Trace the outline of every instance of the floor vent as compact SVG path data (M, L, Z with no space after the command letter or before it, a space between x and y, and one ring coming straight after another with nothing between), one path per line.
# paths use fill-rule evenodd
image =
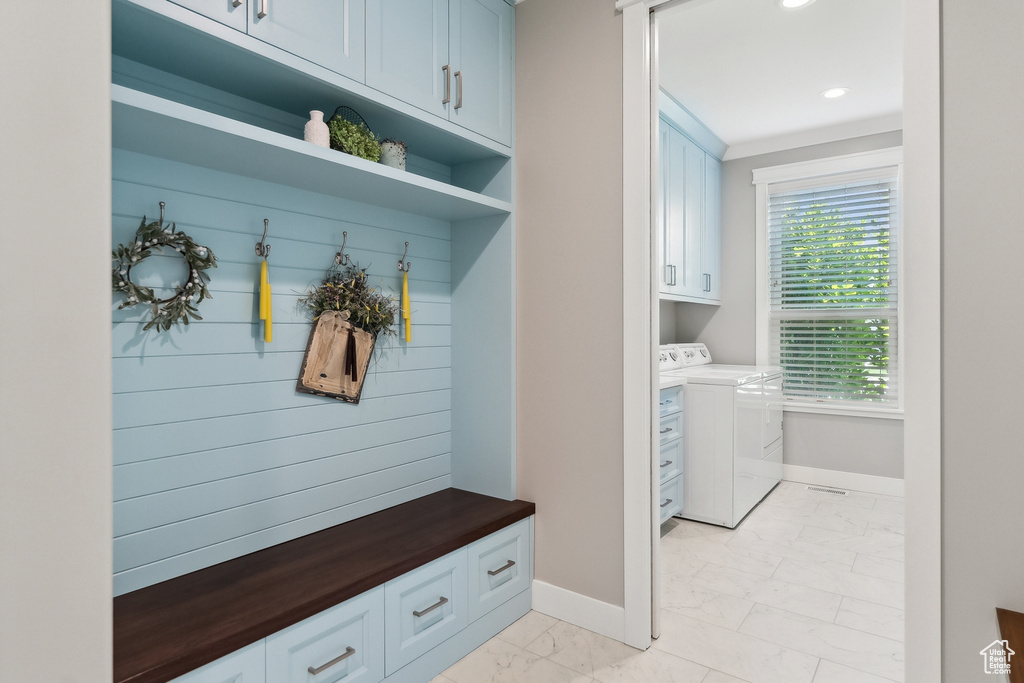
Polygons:
M838 489L822 487L818 486L812 486L808 485L805 490L821 492L838 495L844 496L848 494L848 491Z

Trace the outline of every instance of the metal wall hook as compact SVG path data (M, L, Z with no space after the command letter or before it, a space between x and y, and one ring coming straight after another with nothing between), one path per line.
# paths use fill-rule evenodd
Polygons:
M164 222L164 215L165 207L166 205L164 201L160 201L159 203L160 211L160 224L162 225Z
M269 223L269 219L264 218L264 231L262 239L256 243L255 248L256 254L264 258L265 259L269 257L270 245L265 243L268 231Z
M345 245L347 241L347 231L343 231L343 242L340 249L336 254L335 259L335 263L338 265L349 265L350 261L349 255L345 254L344 251Z
M398 268L400 272L409 272L411 266L410 262L405 261L406 256L408 252L409 243L407 240L405 243L405 251L402 256L398 261Z

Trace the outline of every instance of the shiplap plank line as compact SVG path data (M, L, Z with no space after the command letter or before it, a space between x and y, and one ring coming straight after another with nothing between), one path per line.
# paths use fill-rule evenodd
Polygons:
M153 562L168 556L182 554L226 539L253 534L272 526L324 513L346 503L380 495L386 492L450 474L450 456L439 456L390 469L326 484L307 490L176 522L135 534L114 538L114 571L119 572Z
M352 464L351 453L191 486L114 503L114 534L115 538L210 514L308 490L322 490L325 485L405 466L420 460L448 457L446 468L450 469L450 440L435 436L377 446L368 450L366 457L359 458L361 467ZM380 465L384 462L392 463L388 468ZM187 510L187 518L181 514Z
M113 203L119 213L151 217L159 216L159 200L167 203L165 219L201 224L201 214L190 213L189 206L206 207L201 200L205 199L213 203L234 203L237 210L235 221L241 225L259 225L261 235L263 217L271 218L271 226L278 222L266 212L274 212L284 224L289 224L291 215L336 220L341 217L350 224L388 229L425 237L450 239L450 224L443 221L289 187L118 149L113 149Z
M309 405L296 409L196 420L185 425L172 424L113 430L114 464L140 461L176 455L336 429L355 425L389 421L401 418L451 410L451 390L438 391L363 400L358 405L344 404L334 400L311 396Z
M220 288L245 291L245 283L257 282L261 258L254 253L254 246L263 234L254 235L192 227L178 223L177 228L199 243L210 248L217 258L218 267L206 271L211 278L210 286L215 293ZM343 241L316 243L284 239L279 236L272 242L268 232L267 242L272 248L268 263L272 270L272 282L287 288L280 291L304 292L307 287L320 281L333 263ZM344 252L366 272L373 283L389 286L402 278L396 264L404 249L403 242L376 250L351 248L353 236L350 232ZM153 249L151 256L132 271L132 281L149 286L162 283L157 278L166 272L171 279L184 275L185 267L181 258L169 248ZM411 281L450 282L450 261L446 258L423 258L416 253L416 241L411 243L407 260L414 264L415 274L410 270ZM138 226L126 219L114 220L112 250L133 240Z
M451 475L447 475L421 482L371 498L343 505L323 513L269 528L253 534L224 540L191 552L165 558L130 570L115 572L113 584L114 595L120 595L142 587L258 550L339 524L451 487Z
M309 405L312 396L295 391L295 379L273 382L264 382L259 385L241 384L120 394L113 395L114 430L189 421L244 414L299 408ZM365 396L377 398L406 394L451 389L451 368L436 369L381 373L369 371L364 381L363 391Z
M237 292L215 293L213 297L203 301L199 308L204 323L231 323L254 324L259 321L259 296L257 291L241 293ZM279 294L275 291L273 295L273 315L275 324L313 324L311 316L306 309L298 304L299 295L284 293ZM451 302L433 302L417 301L410 292L410 305L416 324L437 325L451 325ZM148 321L150 317L149 306L139 305L128 308L112 311L114 323L124 322L135 323ZM396 298L395 307L399 306Z
M376 445L427 439L436 444L440 452L451 451L451 415L449 410L387 421L348 427L217 449L117 465L113 469L114 500L118 501L245 475L321 460L343 457L354 473L364 473L405 463L402 453L379 454L373 450Z
M260 325L241 323L216 323L203 321L189 326L174 327L168 332L156 333L152 330L142 334L142 324L114 324L112 331L114 357L141 357L163 355L184 355L233 353L306 350L311 328L309 323L281 323L273 325L273 343L265 343ZM404 340L389 340L397 347L451 347L451 329L448 325L436 326L414 323L412 341L407 344ZM188 371L185 363L182 371Z
M113 358L113 394L276 381L297 378L305 352L299 351L268 352L261 354L251 351L246 353L189 356L186 360L179 356L152 356L140 358ZM451 368L451 347L403 347L391 348L375 357L370 369L374 373ZM190 372L182 373L182 362L186 362Z

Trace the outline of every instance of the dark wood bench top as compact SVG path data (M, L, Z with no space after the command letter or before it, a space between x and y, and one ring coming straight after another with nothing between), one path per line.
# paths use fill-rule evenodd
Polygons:
M535 513L535 504L518 500L508 501L455 489L448 489L346 523L114 598L113 608L114 683L164 683L388 581Z
M1001 608L997 608L996 611L1002 639L1007 640L1010 649L1021 650L1020 654L1014 656L1011 660L1009 679L1010 683L1024 683L1024 666L1020 665L1018 657L1024 658L1024 613Z

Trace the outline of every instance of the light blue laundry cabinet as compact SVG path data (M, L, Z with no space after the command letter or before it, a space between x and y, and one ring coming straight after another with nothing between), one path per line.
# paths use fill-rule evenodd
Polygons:
M662 524L682 510L684 493L682 469L685 444L683 437L683 414L682 387L677 386L661 389L659 397L659 448L656 453L659 488L659 519Z
M366 0L366 84L412 105L505 145L511 144L513 35L514 9L504 0Z
M180 5L237 30L352 79L362 82L364 75L364 0L171 0ZM258 63L253 63L252 78L258 78Z

